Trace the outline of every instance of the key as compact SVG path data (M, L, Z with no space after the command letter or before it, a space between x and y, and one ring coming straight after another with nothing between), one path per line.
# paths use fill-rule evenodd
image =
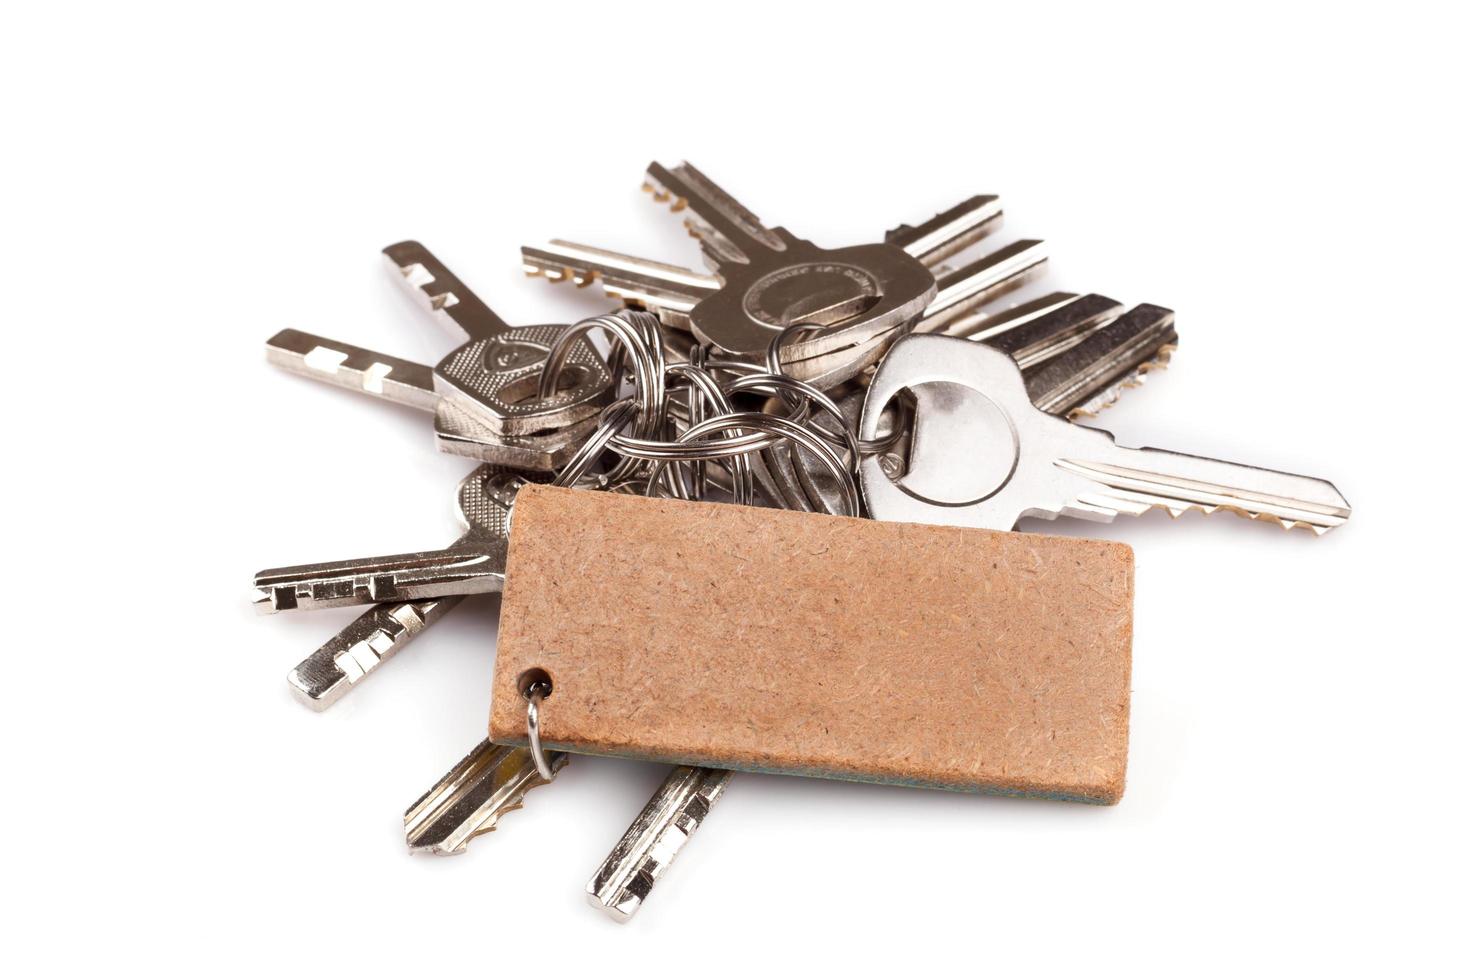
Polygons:
M421 410L433 412L437 447L442 451L516 469L551 471L564 464L596 426L596 419L538 434L515 436L495 432L456 402L443 397L435 387L433 370L427 366L289 328L267 340L267 360L283 370Z
M1160 508L1175 516L1194 508L1207 514L1222 510L1323 534L1349 519L1350 506L1332 484L1323 480L1156 449L1118 447L1110 433L1062 420L1033 405L1024 375L1011 357L985 345L943 336L908 336L893 346L872 380L859 433L866 439L875 435L881 408L902 391L909 390L916 407L908 467L895 481L874 458L862 460L860 475L869 511L876 519L1010 530L1022 518L1068 516L1100 521Z
M459 484L457 499L459 519L465 532L449 548L361 559L266 569L255 575L253 603L259 612L271 613L292 609L311 609L390 601L413 601L500 591L503 587L510 508L516 492L528 479L503 468L481 465Z
M481 742L405 812L404 819L406 841L411 851L425 851L442 857L463 853L470 840L495 829L501 816L522 806L525 794L530 790L547 782L540 776L528 749L491 743L488 739ZM553 776L567 763L567 753L547 752Z
M382 251L399 280L422 305L467 341L447 356L431 372L435 390L456 403L497 434L521 436L558 428L592 417L611 399L613 382L605 361L585 338L574 345L561 372L559 392L544 401L536 398L542 363L565 325L509 327L419 242L407 241L388 246Z
M1172 312L1158 307L1142 307L1124 318L1122 304L1094 293L1083 297L1062 293L1052 294L989 319L985 330L976 330L986 344L1010 354L1022 368L1033 403L1048 412L1066 417L1095 413L1115 401L1122 389L1140 384L1145 373L1164 365L1177 342ZM793 447L783 458L777 455L773 478L821 505L830 505L841 492L825 469L808 451ZM901 437L879 459L891 475L902 472L909 439ZM854 390L838 401L850 425L858 425L865 389ZM880 426L880 440L889 433Z
M316 711L323 711L337 701L461 601L461 595L413 602L385 603L372 607L288 673L288 683L297 700Z
M674 769L588 883L586 891L589 904L606 912L614 919L624 923L635 914L654 886L698 828L724 790L732 773L728 771L701 767L679 766Z
M606 295L654 313L667 325L688 330L691 310L721 289L719 277L681 267L558 239L543 246L523 246L522 265L528 275L544 277L551 281L570 281L582 288L600 281ZM914 229L903 226L887 234L888 243L903 248L922 262L933 262L973 243L998 228L1002 214L997 197L983 196L968 200ZM985 268L972 263L969 268L989 276L966 291L954 288L966 277L950 273L948 307L967 298L972 306L987 297L978 294L995 287L997 259L992 259ZM833 291L832 284L809 279L801 283L815 309L836 308L850 301L851 288L841 284ZM1028 241L1010 247L1019 254L1007 255L1018 278L1034 270L1044 259L1040 242ZM801 360L800 351L792 350L792 361ZM802 322L821 322L813 317Z

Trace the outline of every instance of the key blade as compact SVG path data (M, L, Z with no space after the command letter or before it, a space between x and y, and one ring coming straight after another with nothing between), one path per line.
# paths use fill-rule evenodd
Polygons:
M991 333L983 342L1010 355L1023 370L1044 363L1054 363L1062 353L1084 341L1090 333L1119 316L1124 308L1121 303L1095 293L1078 298L1024 324L1003 332Z
M944 334L984 342L991 338L1022 326L1063 306L1076 300L1077 294L1065 292L1053 292L1041 297L1011 306L1002 310L972 312L943 324L938 331ZM916 328L915 332L925 332Z
M1253 519L1275 522L1288 529L1305 527L1320 535L1346 522L1352 510L1335 486L1325 480L1162 450L1118 448L1111 460L1057 459L1056 466L1097 485L1076 495L1077 504L1094 509L1102 520L1111 519L1111 514L1139 515L1153 508L1162 509L1176 517L1191 509L1210 514L1223 510Z
M382 604L369 610L295 667L288 675L288 684L299 702L317 712L327 709L449 611L459 604L461 596L450 596L421 602Z
M957 270L938 276L938 292L926 308L914 331L920 333L930 333L942 330L947 324L980 306L1021 285L1039 272L1046 260L1044 243L1036 240L1023 240L1008 245Z
M487 740L481 742L405 812L404 819L406 841L410 851L425 851L442 857L462 853L474 837L495 830L501 816L522 806L525 794L530 790L547 782L539 774L529 749L495 744ZM547 752L546 756L554 776L568 761L567 753Z
M718 262L747 262L762 250L785 251L785 243L745 207L687 161L669 170L654 161L647 168L644 189L659 203L669 203L671 210L678 212L687 208L694 216L685 222L692 232L710 249Z
M731 773L725 770L682 766L674 769L631 825L586 886L588 902L622 923L635 914L654 886L696 831L728 784Z
M561 240L553 240L544 246L522 246L522 267L529 276L540 276L554 282L569 281L581 288L600 282L605 294L625 304L649 310L670 326L688 330L688 312L703 298L719 288L720 279L687 268Z
M917 226L901 225L885 234L885 242L897 246L931 267L999 229L1004 218L999 198L993 195L977 195Z
M406 553L378 557L265 569L255 575L252 602L259 613L272 613L292 609L313 609L401 600L418 600L502 591L504 579L504 543L495 555L480 547Z
M426 411L433 411L439 399L435 391L432 369L427 366L293 329L279 331L266 342L267 358L270 363L288 372Z
M1116 401L1124 387L1140 385L1145 372L1165 366L1178 342L1173 311L1149 304L1142 304L1084 337L1079 342L1035 366L1024 363L1027 389L1036 407L1054 414L1072 416L1094 414ZM1105 315L1101 303L1096 303L1099 316Z
M389 265L397 274L396 278L422 306L427 309L458 338L469 340L490 338L509 327L435 256L418 241L404 241L386 247L382 251Z

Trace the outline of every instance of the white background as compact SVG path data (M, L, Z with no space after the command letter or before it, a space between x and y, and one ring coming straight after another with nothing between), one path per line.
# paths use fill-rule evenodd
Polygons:
M4 972L400 976L671 975L922 968L926 974L1464 974L1466 776L1462 386L1467 357L1464 25L1456 13L1244 5L996 9L907 3L871 5L480 5L88 7L11 12L1 41L7 430ZM1004 195L1009 237L1046 237L1054 255L1045 285L1175 308L1182 342L1174 365L1101 420L1125 443L1172 447L1332 478L1356 507L1351 523L1324 539L1219 515L1065 527L1132 543L1138 559L1132 747L1124 801L1103 809L742 774L635 921L620 928L582 904L585 880L661 778L660 766L583 758L458 859L409 857L402 841L401 811L484 733L496 603L458 611L328 714L313 715L289 699L283 675L354 611L256 618L246 606L248 575L266 565L433 546L453 539L452 489L470 463L434 453L428 417L270 370L261 343L287 325L433 363L450 342L389 283L377 250L404 237L424 240L512 323L564 321L604 309L598 296L521 277L518 245L558 236L692 264L695 244L637 189L647 161L693 160L767 219L825 245L853 244L982 192Z

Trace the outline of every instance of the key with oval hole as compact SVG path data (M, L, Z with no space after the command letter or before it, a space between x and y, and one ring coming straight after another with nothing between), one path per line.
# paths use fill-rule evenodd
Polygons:
M587 285L599 279L608 294L649 309L670 325L691 328L699 317L713 318L708 329L695 329L696 334L728 350L749 355L763 352L771 337L794 322L828 325L831 329L788 342L785 359L793 363L846 348L863 347L912 322L921 309L956 316L999 292L968 267L951 273L939 269L938 308L926 301L901 318L885 312L897 295L876 296L877 281L856 264L813 260L814 246L794 239L784 229L766 230L755 217L687 163L669 171L653 163L648 188L659 198L696 213L688 223L718 273L712 277L677 267L562 241L538 248L522 248L523 268L530 274ZM888 234L883 244L857 247L848 257L888 262L899 252L918 265L933 264L982 238L1000 224L999 200L986 196L968 200L914 229L904 225ZM988 258L993 269L1006 264L1015 272L1009 283L1014 286L1044 261L1040 242L1020 242ZM744 263L737 239L757 258ZM745 337L743 351L729 345L735 336Z
M279 368L312 379L432 413L437 446L442 451L493 464L520 469L548 471L561 467L582 444L597 424L595 415L575 424L528 435L509 435L494 431L458 402L444 397L436 387L433 370L425 365L289 328L267 340L267 359Z
M687 325L687 314L701 294L675 292L694 279L717 280L686 269L562 241L553 241L548 246L522 248L523 268L531 275L540 275L552 281L576 281L580 287L599 280L608 295L658 315L667 326ZM1038 273L1045 261L1044 244L1028 239L1005 246L954 270L937 270L937 293L913 328L916 333L942 331L976 309L1027 282ZM887 348L905 329L897 327L870 340L828 353L804 357L788 357L789 346L783 353L783 366L789 375L825 390L847 380L878 361Z
M862 460L860 476L869 512L876 519L1011 530L1022 517L1054 518L1061 515L1108 522L1119 514L1138 515L1156 507L1176 516L1194 508L1208 514L1222 510L1322 534L1348 520L1351 507L1331 483L1323 480L1156 449L1118 447L1110 433L1057 418L1034 405L1023 372L1009 355L987 346L952 337L913 335L895 344L874 376L864 406L859 435L874 438L884 406L905 391L914 403L914 421L906 469L896 475L875 457Z
M253 605L262 613L397 601L415 601L500 591L503 587L510 512L516 491L528 481L526 475L482 464L460 482L456 500L463 534L448 548L342 561L266 569L255 575Z

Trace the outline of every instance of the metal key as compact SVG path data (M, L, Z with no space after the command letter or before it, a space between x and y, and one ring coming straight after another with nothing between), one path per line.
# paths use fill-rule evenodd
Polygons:
M687 330L692 310L721 290L719 278L682 267L556 239L541 247L523 247L519 255L526 273L555 281L570 281L582 288L599 281L609 296L652 312L668 325ZM925 308L925 317L941 317L947 322L1023 283L1046 261L1042 242L1023 240L956 270L930 269L936 276L935 297ZM998 197L974 197L912 229L904 225L886 234L886 244L902 249L922 263L937 263L1000 227L1001 211ZM831 281L821 276L807 276L800 281L808 314L801 322L814 323L830 322L834 314L850 312L854 289L850 281ZM805 344L790 344L783 359L794 376L810 382L818 372L803 362L814 356ZM710 234L709 226L694 222L697 234ZM759 354L775 331L765 331ZM939 329L937 319L927 329Z
M1172 311L1145 305L1123 317L1123 306L1104 296L1054 293L987 319L984 329L972 323L972 329L988 345L1008 353L1022 368L1033 403L1047 412L1069 418L1095 413L1113 402L1125 387L1140 385L1145 374L1166 364L1177 342ZM798 447L788 447L787 454L774 451L773 479L830 511L840 497L840 489L812 453ZM902 435L882 453L879 462L892 474L901 472L909 441ZM860 418L865 389L859 387L838 399L846 421L855 428ZM878 438L886 439L886 417Z
M471 839L494 830L501 816L522 806L524 797L529 790L548 782L540 776L529 749L495 744L484 739L404 813L406 841L411 851L425 851L442 857L462 853ZM554 777L568 761L567 753L547 752L547 759Z
M432 413L437 446L442 451L516 469L547 471L561 467L580 446L596 425L595 417L556 430L528 435L508 435L493 430L456 401L444 397L437 388L431 367L289 328L267 340L267 360L286 371Z
M417 600L500 591L503 587L510 510L516 492L526 481L525 475L483 464L459 483L457 505L464 534L448 548L361 559L266 569L255 575L253 602L260 613L272 613L284 610L321 608L390 601Z
M417 602L383 603L370 609L294 668L288 675L288 683L297 700L314 710L321 711L332 705L434 623L459 604L463 596L446 596Z
M1070 516L1103 521L1160 507L1175 516L1194 508L1208 514L1221 510L1323 533L1347 521L1351 508L1328 481L1160 450L1120 448L1109 433L1056 418L1033 405L1022 371L1011 357L984 345L944 336L909 336L894 345L872 380L864 409L859 435L872 439L883 407L903 390L909 392L915 404L915 418L907 469L894 480L876 458L864 459L859 470L869 511L876 519L1010 529L1023 517Z
M618 921L627 921L637 911L656 883L697 829L724 790L732 772L701 767L679 766L673 770L589 882L586 890L589 904L606 912Z
M433 369L434 388L498 434L518 436L560 428L592 417L611 399L613 382L606 364L591 343L584 339L573 345L560 376L560 389L545 401L536 398L542 364L565 325L508 326L420 243L406 240L383 249L384 257L414 298L466 342L447 356Z

